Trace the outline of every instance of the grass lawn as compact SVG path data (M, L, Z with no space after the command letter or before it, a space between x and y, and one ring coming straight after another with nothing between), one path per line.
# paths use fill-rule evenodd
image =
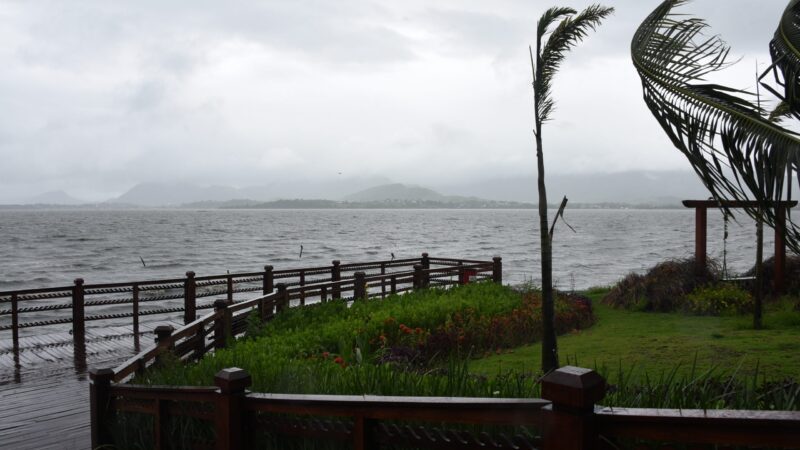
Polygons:
M689 374L696 358L696 370L716 369L716 373L731 375L734 371L743 376L752 376L756 369L770 380L789 378L800 379L800 312L792 311L789 302L768 306L764 319L765 329L758 331L752 329L752 316L725 317L691 316L678 313L651 313L626 311L599 304L605 291L593 290L588 293L593 300L597 322L592 328L559 337L558 342L561 363L599 369L613 383L618 377L620 367L634 379L641 379L645 374L652 379L671 371L679 364L677 375ZM541 344L517 347L513 351L474 360L470 363L470 372L489 375L509 371L539 372Z

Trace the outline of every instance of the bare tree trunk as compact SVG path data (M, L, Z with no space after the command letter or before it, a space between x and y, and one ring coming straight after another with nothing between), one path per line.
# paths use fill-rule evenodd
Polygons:
M540 228L541 266L542 290L542 320L543 326L542 349L542 371L546 373L558 369L558 362L557 345L554 322L554 305L552 275L552 243L550 234L548 230L548 210L542 144L539 123L537 125L537 134L536 138L537 148L538 180L538 192Z
M755 277L754 314L754 321L753 323L754 329L762 329L762 315L763 293L763 221L759 218L757 221L757 239ZM762 216L763 212L758 215Z

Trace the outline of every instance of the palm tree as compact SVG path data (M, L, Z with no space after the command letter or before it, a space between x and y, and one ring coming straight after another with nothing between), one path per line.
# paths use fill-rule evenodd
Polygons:
M554 109L554 101L551 96L551 85L554 77L567 52L598 26L603 19L612 13L614 9L598 5L592 5L579 14L574 9L561 7L550 8L542 15L537 24L536 56L534 61L533 50L529 48L533 75L533 80L535 119L535 134L537 155L541 259L542 281L543 336L542 341L542 371L549 372L558 368L558 358L554 319L554 309L552 275L552 231L548 229L548 216L542 141L542 124L549 120ZM551 31L550 26L560 20L559 24ZM548 40L543 43L545 36Z
M759 225L765 222L774 228L776 221L776 203L783 198L787 168L797 167L800 160L800 140L797 135L775 123L761 106L746 99L752 93L706 82L707 76L728 66L729 47L717 36L705 37L708 26L702 19L672 14L673 8L685 4L688 0L665 0L642 23L633 37L631 48L633 63L641 78L645 103L677 149L684 154L715 200L755 200L757 206L745 208L746 213L755 219ZM800 249L800 231L791 223L791 232L787 233L787 244L796 250ZM760 327L760 304L758 296L753 325ZM760 286L762 280L756 279L756 285ZM757 279L760 264L757 260Z

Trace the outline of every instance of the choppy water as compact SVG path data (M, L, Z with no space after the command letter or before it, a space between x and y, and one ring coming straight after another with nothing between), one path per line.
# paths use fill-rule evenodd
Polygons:
M503 256L505 281L514 283L539 279L538 219L535 210L156 210L94 211L0 211L0 290L68 285L79 276L89 283L182 277L188 269L200 275L261 270L266 263L282 268L330 264L333 259L349 262L389 259L392 252L398 258L417 256L425 250L434 256L488 259L495 255ZM682 210L568 210L565 217L576 233L559 223L554 242L554 280L563 289L611 284L631 271L642 271L663 259L692 256L694 239L694 211ZM739 224L731 224L728 251L729 267L742 272L752 266L755 256L755 225L746 218ZM709 256L721 258L723 221L717 211L709 211ZM765 256L772 255L772 232L765 232ZM305 248L299 259L300 244Z

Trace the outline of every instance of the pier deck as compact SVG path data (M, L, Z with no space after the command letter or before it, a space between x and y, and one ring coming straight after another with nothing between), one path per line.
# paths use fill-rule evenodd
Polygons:
M114 327L88 328L84 345L75 345L72 335L66 331L54 331L20 338L20 350L16 355L9 341L0 342L0 449L90 449L89 391L87 370L91 367L113 367L137 352L136 340L129 327ZM142 348L152 342L152 330L156 325L171 324L163 319L155 323L142 323L139 339ZM182 326L182 322L171 322L176 328Z

